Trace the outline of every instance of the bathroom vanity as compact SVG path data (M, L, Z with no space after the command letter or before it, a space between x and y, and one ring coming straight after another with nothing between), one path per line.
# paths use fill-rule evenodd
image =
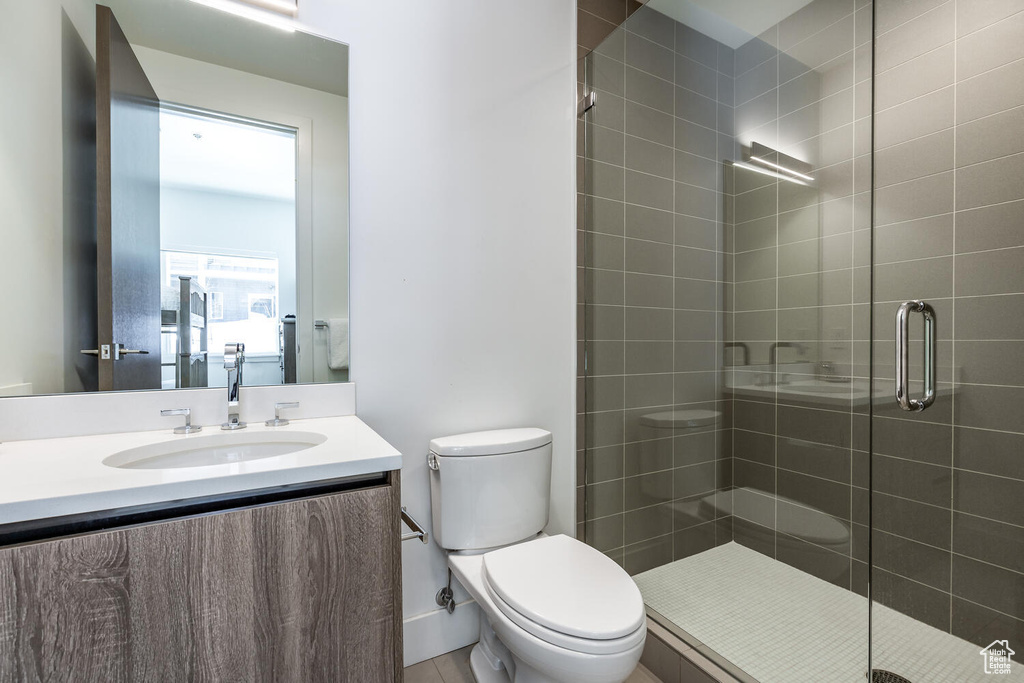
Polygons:
M194 467L126 467L117 454L197 444L199 453L220 430L181 437L165 431L12 442L0 445L0 460L5 470L0 497L0 680L279 680L400 681L402 661L399 453L354 416L297 421L285 427L250 426L248 443L287 443L289 434L319 434L323 441L288 454Z
M0 361L0 680L112 681L263 680L390 681L402 678L400 454L355 416L354 386L349 383L349 46L305 31L293 12L268 23L267 7L239 15L187 0L41 0L7 8L0 60L8 65L38 63L39 69L5 74L4 87L22 98L0 114L19 141L49 140L52 154L4 137L4 168L25 170L31 181L11 196L4 231L13 241L0 270L19 310L48 311L45 319L23 327Z

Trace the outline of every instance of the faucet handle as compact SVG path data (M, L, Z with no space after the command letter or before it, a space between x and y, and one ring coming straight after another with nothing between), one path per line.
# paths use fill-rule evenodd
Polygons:
M191 423L191 408L180 408L178 409L173 409L161 410L160 413L163 416L185 416L185 422L184 426L175 427L173 431L176 434L186 434L198 432L202 430L202 426L198 425L193 426Z
M281 402L279 403L275 403L275 415L274 419L265 421L265 426L275 427L288 425L290 420L280 418L280 411L283 409L299 408L300 404L299 402Z

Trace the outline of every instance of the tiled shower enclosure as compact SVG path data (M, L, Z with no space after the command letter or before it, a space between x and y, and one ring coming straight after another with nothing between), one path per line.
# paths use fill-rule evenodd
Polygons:
M840 611L819 630L822 642L845 643L845 680L862 679L872 665L919 680L984 678L980 659L927 670L906 651L918 649L961 659L961 642L980 647L1000 638L1024 647L1024 327L1024 50L1024 0L877 0L815 0L750 34L745 16L730 26L659 0L639 8L581 61L582 77L597 103L581 119L581 479L581 535L633 574L660 621L742 676L776 681L776 669L745 665L741 651L821 612L824 601ZM905 412L895 403L895 310L909 300L925 300L936 313L936 341L924 340L916 313L909 328L909 394L923 394L926 346L936 357L936 399L924 412ZM757 585L749 550L787 567L797 595L832 596L788 602L790 611L759 622L748 591L730 590L722 578ZM702 580L706 595L747 595L745 604L720 603L714 632L696 616ZM722 624L745 631L744 649Z

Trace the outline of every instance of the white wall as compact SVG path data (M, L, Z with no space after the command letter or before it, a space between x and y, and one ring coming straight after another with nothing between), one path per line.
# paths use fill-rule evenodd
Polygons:
M0 107L0 272L7 290L0 294L0 317L4 340L0 355L0 394L50 393L63 390L63 299L61 270L63 237L61 67L62 6L76 25L89 51L94 49L95 29L92 4L81 0L36 0L24 3L6 3L0 29L0 86L5 94L4 106ZM5 391L6 386L30 384Z
M58 391L63 383L62 286L59 269L62 260L61 145L61 10L59 2L43 1L4 6L5 18L0 24L0 81L6 103L0 107L0 272L9 289L0 294L0 318L3 322L3 351L0 355L0 396L5 386L30 382L34 393ZM33 59L22 59L17 55L32 55Z
M425 457L431 437L479 429L532 425L554 432L553 498L549 531L572 533L574 521L575 230L574 223L575 28L573 0L521 0L499 3L446 0L369 3L352 0L303 0L300 18L316 32L350 44L352 345L352 376L357 385L357 413L404 454L403 502L420 521L429 525L429 491ZM436 611L434 594L447 578L444 554L432 544L405 543L403 560L405 618ZM473 642L456 626L471 617L473 608L460 607L453 615L415 621L426 628L406 628L407 662Z

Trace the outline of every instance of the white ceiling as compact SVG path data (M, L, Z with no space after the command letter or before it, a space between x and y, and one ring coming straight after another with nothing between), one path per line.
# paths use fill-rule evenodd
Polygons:
M269 129L164 110L160 114L160 171L161 185L265 197L283 200L295 200L295 135Z
M737 48L808 4L814 0L650 0L646 5L733 48Z
M187 0L99 0L111 8L130 43L342 96L348 97L348 46L300 31L288 32Z

